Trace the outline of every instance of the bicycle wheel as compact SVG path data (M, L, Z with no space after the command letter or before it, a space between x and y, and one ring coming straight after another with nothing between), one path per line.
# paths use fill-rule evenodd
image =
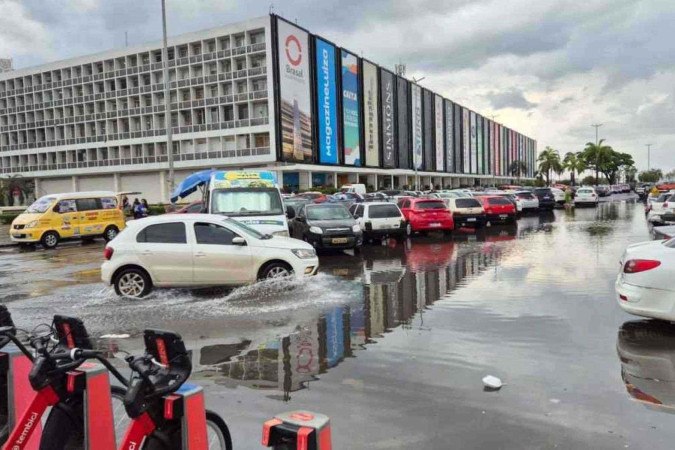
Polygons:
M206 409L207 434L209 450L232 450L233 447L230 432L224 420L219 415L212 411Z

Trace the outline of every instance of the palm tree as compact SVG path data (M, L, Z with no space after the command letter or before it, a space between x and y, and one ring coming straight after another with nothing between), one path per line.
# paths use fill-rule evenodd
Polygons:
M547 146L539 155L538 160L539 164L538 167L540 172L545 175L547 185L551 184L550 183L550 175L551 171L558 173L562 172L563 169L559 153L558 151L552 148Z
M586 146L581 154L585 162L587 167L592 167L595 171L596 184L598 179L600 169L607 160L613 151L612 147L604 144L605 140L601 139L597 144L591 142L587 142Z
M526 163L524 161L518 160L514 160L509 166L509 173L513 176L515 176L520 180L522 174L527 172L528 168Z
M563 160L563 164L564 168L570 172L571 176L571 182L572 186L576 186L576 173L581 174L587 167L585 162L581 155L581 152L573 153L575 152L567 152Z

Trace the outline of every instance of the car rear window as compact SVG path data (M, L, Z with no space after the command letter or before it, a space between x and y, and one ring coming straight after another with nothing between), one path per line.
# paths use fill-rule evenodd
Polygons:
M551 194L551 190L548 188L540 188L534 190L535 194L540 195L542 195Z
M368 216L371 218L397 218L401 216L400 210L396 205L390 204L392 205L373 205L369 207L368 212Z
M517 193L516 196L517 197L521 199L533 199L534 197L531 193L527 192L522 192L524 193Z
M186 231L184 223L178 222L173 222L169 223L165 223L149 225L138 234L136 240L140 243L166 243L179 244L186 243Z
M465 198L461 198L463 199L457 199L455 200L455 204L457 208L472 208L481 207L481 203L474 199Z
M489 204L494 205L510 205L512 204L508 199L504 198L489 198L488 200Z
M594 192L590 189L580 189L577 192L577 193L581 193L586 194Z
M415 209L421 210L426 209L446 209L444 202L440 201L423 201L421 202L416 202L415 205Z
M657 199L656 201L659 202L666 202L669 198L672 195L670 194L661 194Z

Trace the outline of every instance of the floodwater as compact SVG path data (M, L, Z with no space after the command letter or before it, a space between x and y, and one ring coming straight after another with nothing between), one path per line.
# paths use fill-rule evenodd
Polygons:
M231 291L158 291L142 301L119 299L97 280L103 244L69 245L50 252L0 249L0 300L8 305L19 327L28 328L49 320L54 313L80 316L93 336L129 334L130 338L101 338L98 345L140 352L142 328L156 327L180 331L193 355L194 379L206 387L208 406L220 413L231 426L236 448L258 448L262 421L289 409L309 409L331 416L335 449L379 448L670 448L675 437L672 408L675 403L675 326L636 319L622 312L615 303L613 289L619 258L627 244L650 239L641 204L628 201L602 203L597 209L579 209L523 217L516 226L490 228L481 233L461 233L451 238L431 235L399 243L368 246L359 254L321 254L321 274L306 281L264 283ZM484 392L481 380L485 375L499 376L506 385L498 392Z

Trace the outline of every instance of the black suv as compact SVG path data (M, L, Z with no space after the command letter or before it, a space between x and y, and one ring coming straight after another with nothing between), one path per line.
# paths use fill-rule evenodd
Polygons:
M328 203L316 204L311 204L302 205L290 225L291 237L306 241L318 249L351 249L362 246L363 234L358 224L349 212L346 207L340 204L332 204Z
M535 188L533 192L539 200L539 210L553 210L555 206L555 198L550 188Z

